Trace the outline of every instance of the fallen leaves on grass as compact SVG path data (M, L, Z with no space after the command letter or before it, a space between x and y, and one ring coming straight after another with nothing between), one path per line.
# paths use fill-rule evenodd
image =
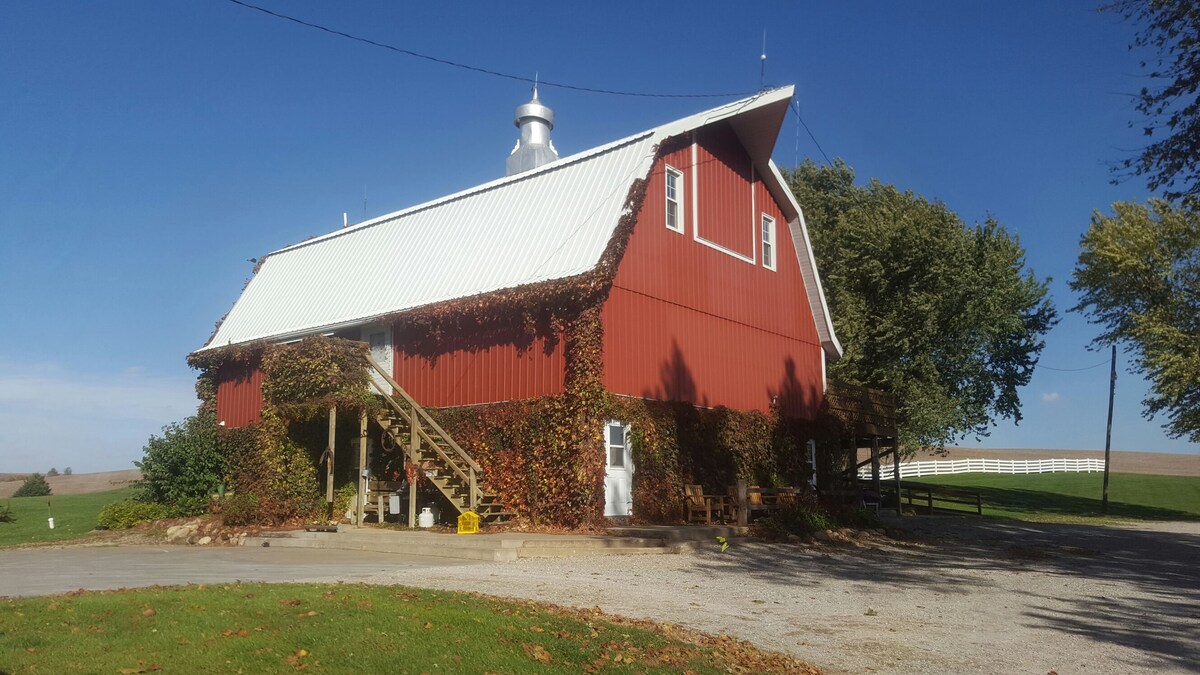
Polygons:
M549 664L552 660L552 656L542 645L534 643L523 643L522 647L530 658L544 664Z

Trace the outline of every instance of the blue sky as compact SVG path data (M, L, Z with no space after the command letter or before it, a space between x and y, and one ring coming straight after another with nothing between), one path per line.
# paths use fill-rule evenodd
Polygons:
M224 1L65 3L0 2L0 471L72 467L78 471L123 468L139 456L147 435L195 410L186 354L202 345L249 275L252 257L340 226L343 211L353 223L499 177L516 136L511 114L530 92L522 83L441 66L290 24ZM992 214L1019 235L1037 275L1049 277L1063 321L1048 337L1043 364L1058 368L1088 367L1106 358L1085 348L1096 331L1068 309L1075 301L1066 284L1091 213L1117 200L1147 197L1143 183L1110 184L1107 166L1140 144L1128 95L1143 84L1136 57L1127 50L1133 27L1094 11L1095 2L767 3L679 3L325 3L261 0L262 5L363 37L500 71L590 87L660 93L752 92L759 87L762 32L767 30L766 84L796 84L801 113L828 156L844 158L863 181L873 177L944 201L970 223ZM1025 421L999 424L984 447L1103 448L1107 368L1077 372L1039 371L1023 394ZM608 96L542 87L542 100L556 110L555 144L564 156L725 101ZM1144 382L1121 371L1113 442L1116 449L1198 453L1200 447L1165 437L1158 424L1140 419ZM821 154L790 114L774 155L782 167Z

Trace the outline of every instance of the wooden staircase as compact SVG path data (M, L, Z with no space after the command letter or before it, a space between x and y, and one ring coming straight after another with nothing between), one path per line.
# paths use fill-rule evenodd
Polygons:
M374 373L380 375L393 391L387 391L372 377L372 385L388 405L389 410L375 419L417 467L460 513L471 511L477 514L483 523L503 522L515 515L505 509L495 493L487 489L482 476L482 469L424 409L368 354L367 360Z

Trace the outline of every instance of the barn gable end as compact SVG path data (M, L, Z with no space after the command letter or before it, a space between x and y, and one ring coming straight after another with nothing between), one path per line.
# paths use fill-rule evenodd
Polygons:
M767 411L774 402L789 417L815 418L824 388L824 366L821 341L813 314L807 310L809 298L787 216L768 185L776 176L767 162L753 160L730 125L718 124L664 145L656 160L638 222L603 311L606 388L613 393L657 400L682 401L705 407L724 406L738 409ZM678 183L670 193L680 202L682 232L668 227L668 179ZM764 251L763 218L768 219L768 251Z

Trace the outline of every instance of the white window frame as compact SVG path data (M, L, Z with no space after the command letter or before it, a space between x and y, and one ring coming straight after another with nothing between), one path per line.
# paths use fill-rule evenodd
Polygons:
M611 420L606 423L605 432L606 464L606 469L614 469L629 470L627 451L628 441L627 435L630 428L623 422L615 420ZM622 444L617 444L613 442L612 430L618 428L622 430ZM612 462L613 450L620 448L621 465L617 465Z
M815 439L809 439L806 444L807 456L807 460L810 465L811 471L808 482L815 489L818 483L817 458L817 445Z
M664 180L664 220L667 230L683 234L685 230L684 209L684 172L669 165L665 165ZM675 205L676 219L676 227L671 225L670 211L672 203ZM672 177L674 180L675 196L673 200L670 194Z
M777 269L777 260L778 256L777 245L777 222L775 218L767 214L763 213L760 220L761 225L760 229L762 254L762 263L764 268L774 271Z

